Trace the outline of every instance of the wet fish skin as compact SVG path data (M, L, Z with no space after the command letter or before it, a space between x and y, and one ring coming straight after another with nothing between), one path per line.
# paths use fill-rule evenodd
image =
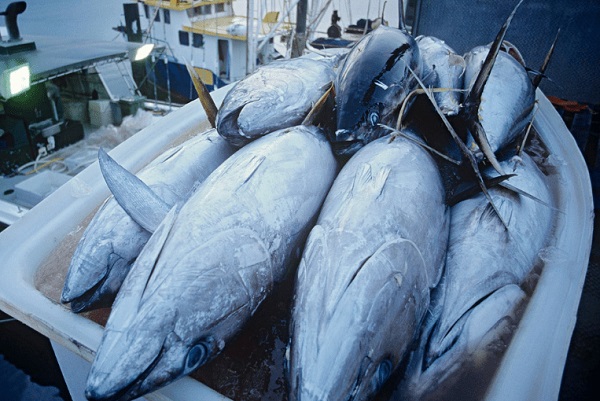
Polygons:
M301 123L312 107L327 90L335 77L334 68L337 58L316 59L300 58L275 61L258 69L253 73L238 82L225 97L217 115L217 128L220 134L235 146L240 147L259 137L271 132L296 125Z
M535 100L535 90L525 68L509 54L501 51L498 55L482 94L477 117L485 132L492 151L495 153L502 149L521 134L526 126L530 122ZM466 67L464 81L466 90L473 84L490 49L490 45L476 47L465 55ZM473 147L473 140L468 144Z
M423 62L423 81L427 87L435 88L462 89L464 85L463 81L466 64L464 58L458 54L442 40L431 36L419 36L416 39ZM457 115L459 111L462 97L461 91L434 92L434 97L443 113L447 115Z
M255 141L236 152L211 175L177 213L172 210L151 238L131 270L116 300L88 379L86 394L90 400L131 399L156 389L188 373L215 356L253 313L278 281L284 277L289 259L299 256L300 249L337 172L337 165L329 144L318 128L301 126L272 133Z
M406 386L411 397L400 399L421 399L441 382L455 380L455 375L476 358L486 358L493 350L506 347L497 339L510 334L516 322L515 309L526 297L525 293L520 287L535 266L539 253L544 246L551 231L554 211L551 207L552 197L545 177L531 157L524 153L521 158L516 157L501 163L505 171L516 174L506 182L547 203L547 205L499 187L490 188L490 192L496 204L508 223L508 230L492 215L485 196L479 195L459 203L451 209L451 226L445 272L437 299L432 305L432 318L425 324L421 354L414 358Z
M104 203L92 219L79 243L69 266L61 298L64 303L70 302L72 310L79 312L105 306L110 306L133 262L152 234L141 227L119 205L114 198L110 196ZM172 206L186 198L198 181L202 181L235 150L212 129L192 138L181 145L168 150L139 172L139 177L168 205Z
M397 112L406 96L415 87L416 82L409 68L417 74L421 73L421 59L418 47L413 37L402 30L381 26L368 34L355 45L344 60L335 82L337 117L337 130L331 139L336 153L340 155L351 155L367 143L389 133L378 126L378 123L395 126L397 117Z
M301 401L365 400L373 395L397 367L417 331L429 304L429 290L439 281L447 243L449 223L443 187L437 166L427 151L402 137L389 144L387 136L370 143L351 157L334 182L315 226L309 236L298 272L292 316L289 361L290 400Z

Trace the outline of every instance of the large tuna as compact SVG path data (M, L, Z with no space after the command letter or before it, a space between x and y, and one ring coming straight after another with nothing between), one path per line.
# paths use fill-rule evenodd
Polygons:
M217 128L220 134L235 146L241 146L265 134L301 123L315 104L326 92L335 78L334 66L338 59L333 57L326 59L317 59L299 58L288 60L275 61L258 69L252 74L238 82L225 97L217 115Z
M179 211L173 209L154 234L132 268L116 300L88 379L86 395L91 400L128 400L154 390L190 372L213 358L240 329L285 274L290 260L299 256L306 236L337 172L337 165L328 143L318 128L300 126L271 133L242 148L211 174Z
M133 262L149 238L153 230L164 214L159 216L146 216L148 220L153 217L155 222L138 224L111 196L100 208L86 229L71 261L60 301L71 304L71 308L77 312L97 307L110 306ZM233 149L217 134L215 129L211 129L190 139L181 145L168 150L139 172L138 177L147 184L165 205L166 211L175 204L188 198L195 185L201 182L228 157L233 153Z
M411 70L417 74L421 73L421 59L418 47L413 37L405 31L381 25L358 42L349 53L341 67L335 82L335 96L337 111L337 130L332 140L335 152L341 155L351 155L367 143L389 133L378 124L395 125L402 102L415 87L416 81Z
M433 95L442 112L447 115L454 115L458 114L461 101L465 66L465 60L443 41L437 38L429 36L419 36L416 39L423 62L423 81L426 86L432 88L438 88L444 90Z
M421 347L413 356L407 380L404 385L404 396L398 399L436 399L465 372L479 370L481 361L501 354L516 323L516 307L527 296L521 287L535 265L551 231L553 214L552 201L546 178L529 156L523 154L522 159L516 157L501 164L507 172L515 175L506 182L537 198L537 200L500 187L491 188L490 192L495 203L509 225L507 230L493 214L487 200L482 194L459 203L451 209L451 225L444 279L438 290L436 302L432 302L432 314L424 329ZM481 389L472 388L470 394L477 394ZM461 399L471 398L464 394ZM481 370L478 376L485 376Z
M291 341L289 354L291 399L306 401L365 400L375 393L398 366L412 341L428 308L430 288L436 285L440 277L447 244L449 223L444 190L437 166L428 152L409 140L400 138L388 145L389 137L384 137L367 145L349 160L336 179L330 191L316 225L311 232L299 267L291 328Z
M476 119L485 132L491 151L496 153L522 133L524 129L530 121L535 101L535 89L524 67L513 57L506 52L500 51L497 56L489 77L482 92ZM465 89L471 88L490 50L490 46L478 46L465 55L466 66L465 75Z

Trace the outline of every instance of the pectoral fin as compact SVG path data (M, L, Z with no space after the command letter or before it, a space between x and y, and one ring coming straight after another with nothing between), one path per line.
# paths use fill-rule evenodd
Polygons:
M149 232L154 232L171 208L171 207L156 195L146 184L133 174L126 170L113 159L101 148L98 154L100 168L106 183L118 203L133 220L143 228Z

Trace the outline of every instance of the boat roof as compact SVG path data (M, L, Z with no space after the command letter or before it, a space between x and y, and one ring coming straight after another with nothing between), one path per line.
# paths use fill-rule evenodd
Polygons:
M124 42L79 41L66 40L58 37L42 36L31 36L23 39L27 41L34 41L36 46L35 50L24 51L8 55L0 55L0 71L12 68L25 63L29 64L32 84L50 79L76 71L87 68L99 63L124 60L128 58L131 45Z
M182 28L184 31L206 35L215 36L237 40L245 41L247 38L246 31L247 21L247 17L237 16L225 16L194 21L191 26L186 25ZM259 36L268 34L275 24L266 19L263 19L262 23L257 25L260 29ZM291 24L286 23L279 25L279 30L291 30ZM231 29L231 28L237 25L243 26L242 30L243 34L237 34L237 30Z
M164 8L166 9L180 11L190 9L190 8L213 4L230 3L235 0L168 0L137 0L143 3L150 6Z

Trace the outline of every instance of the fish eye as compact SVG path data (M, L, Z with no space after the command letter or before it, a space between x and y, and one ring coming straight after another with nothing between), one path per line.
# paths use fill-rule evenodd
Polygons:
M369 121L372 126L376 126L379 122L379 113L374 111L373 111L369 113L368 118Z
M378 367L376 376L378 381L379 386L383 385L387 380L390 376L392 372L392 367L393 369L392 362L388 359L386 359L382 361Z
M186 363L186 369L193 370L201 365L205 363L208 357L208 350L206 344L200 343L192 347L188 353Z

